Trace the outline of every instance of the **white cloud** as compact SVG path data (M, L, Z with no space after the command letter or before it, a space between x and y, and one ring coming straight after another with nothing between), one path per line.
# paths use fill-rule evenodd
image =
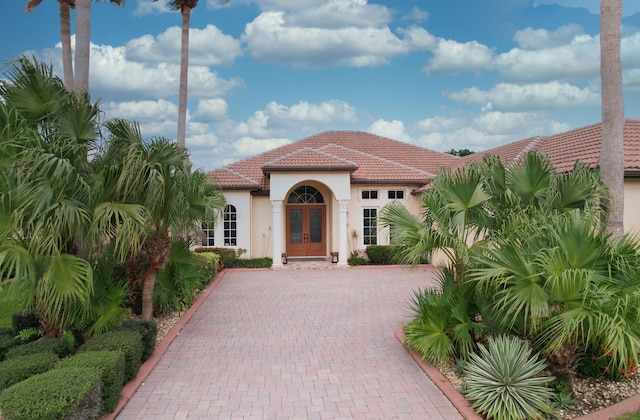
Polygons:
M594 37L587 35L577 34L569 42L563 45L534 50L515 48L496 57L494 61L494 66L500 73L505 82L535 82L553 80L586 80L599 76L599 67L600 57L598 36ZM548 39L544 40L540 39L543 33L538 33L538 38L535 42L538 45L548 45L557 44L557 40ZM530 39L524 42L529 48L534 42Z
M228 106L227 102L221 98L214 98L210 99L203 99L198 101L196 110L193 114L192 121L220 121L227 117L226 116Z
M404 122L396 120L390 121L379 119L373 123L368 127L366 131L370 132L370 133L389 138L402 141L409 143L413 143L413 140L409 134L405 131Z
M236 58L242 54L241 43L231 36L223 34L215 25L207 25L204 29L190 28L189 41L189 63L195 65L215 66L232 64ZM181 51L181 28L173 25L155 37L146 35L130 40L126 45L127 59L134 61L172 63L179 63Z
M91 43L91 53L90 80L92 92L102 98L107 92L110 98L133 99L151 99L172 97L177 97L179 80L179 65L171 63L148 63L131 61L127 60L126 47L114 47L106 45L98 45ZM239 79L222 79L208 67L194 65L189 67L189 94L191 98L204 97L215 97L223 95L235 87L241 86L243 82Z
M357 67L381 65L387 63L390 57L405 54L417 50L425 50L427 44L433 43L433 38L424 28L414 27L399 30L400 37L393 34L388 26L342 26L334 28L327 22L322 26L296 26L284 11L270 11L261 13L256 19L246 25L243 37L252 56L261 61L277 63L309 68L340 65Z
M461 43L451 40L439 40L433 52L434 56L422 70L428 74L434 75L451 74L458 74L464 72L470 72L485 69L491 64L494 53L492 49L475 41Z
M334 100L317 103L310 103L305 101L301 101L291 106L286 106L272 101L267 104L265 114L272 124L289 127L293 125L327 124L328 123L338 124L344 122L355 122L357 119L355 109L346 102Z
M434 116L436 117L427 118L419 121L417 125L420 130L427 131L431 131L450 130L458 128L464 125L466 119L457 117L451 118L440 116Z
M117 102L110 102L102 105L102 109L109 114L110 118L122 118L135 121L144 122L168 120L176 121L177 115L177 107L174 103L161 99L154 101L150 100Z
M538 50L562 46L571 42L576 36L585 34L582 26L575 24L561 26L561 27L554 31L550 31L546 29L534 29L530 27L515 33L514 39L520 46L523 50Z
M233 148L241 155L255 155L291 143L289 139L283 138L257 139L248 137L244 137L233 143Z
M489 112L475 116L457 117L445 124L423 124L418 127L422 129L418 138L419 145L437 150L462 149L467 148L474 151L481 151L508 143L539 135L549 135L569 130L571 127L567 124L558 122L545 112ZM434 117L422 121L449 121L444 117ZM444 128L448 125L449 129Z
M427 20L429 16L428 12L421 10L418 6L414 6L409 13L402 17L403 20L410 20L414 21L418 23L421 23Z
M578 107L597 105L600 100L599 94L587 88L580 88L570 84L561 82L551 82L521 85L505 83L500 83L488 90L483 90L473 87L456 92L444 92L445 96L453 100L481 105L484 110L505 110L515 111Z

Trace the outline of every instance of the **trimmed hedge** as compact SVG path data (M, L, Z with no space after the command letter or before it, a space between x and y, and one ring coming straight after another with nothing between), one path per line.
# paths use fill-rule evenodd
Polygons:
M272 258L255 258L251 259L237 258L233 264L233 268L270 268L273 264Z
M388 245L369 245L366 249L367 256L370 264L379 265L395 264L395 260L393 251L393 247Z
M54 353L60 358L66 357L72 354L74 350L72 345L66 340L62 338L49 338L37 341L19 345L8 350L6 354L6 359L32 354L41 353Z
M214 252L201 252L196 254L200 261L200 265L202 269L207 275L207 281L209 282L214 279L217 275L219 271L219 267L221 263L220 255Z
M0 392L5 389L30 377L47 371L53 367L59 360L58 356L52 353L38 353L24 356L18 356L0 363Z
M15 338L13 334L10 335L6 334L0 334L0 361L5 360L7 352L11 349L19 345L20 341Z
M132 330L137 332L140 334L143 346L142 350L141 361L144 363L153 353L155 349L158 330L158 326L156 320L141 320L132 319L122 322L118 328L118 330Z
M353 255L348 258L347 262L349 266L353 266L366 265L367 263L365 259L361 257L354 255Z
M98 418L100 406L100 393L101 383L99 371L89 369L69 369L54 369L31 377L4 390L0 396L0 407L3 417L8 420L27 420L94 419Z
M132 330L120 330L103 334L95 337L85 342L78 350L78 352L113 351L119 350L123 352L125 356L125 382L129 381L135 377L141 365L143 344L140 333Z
M99 372L102 381L100 413L103 414L109 413L114 411L120 399L122 390L124 385L125 369L125 354L121 351L100 351L96 352L82 352L63 360L58 363L58 367L63 369L78 368L95 370Z

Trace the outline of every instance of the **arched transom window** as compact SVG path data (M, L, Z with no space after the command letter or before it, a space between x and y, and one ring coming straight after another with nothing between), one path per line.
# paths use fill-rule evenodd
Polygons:
M322 195L316 188L309 186L300 186L295 189L288 197L287 203L292 204L316 204L325 203Z

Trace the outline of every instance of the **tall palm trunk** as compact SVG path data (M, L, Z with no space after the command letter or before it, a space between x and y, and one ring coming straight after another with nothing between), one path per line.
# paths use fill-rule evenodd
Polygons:
M60 12L60 29L61 35L62 57L64 77L65 87L70 90L74 90L74 81L73 62L71 45L70 12L71 7L70 6L69 0L59 0Z
M75 58L75 68L74 91L88 93L89 91L89 73L90 51L90 30L91 18L90 14L91 8L91 0L76 0L76 35Z
M180 147L185 147L186 127L187 100L188 84L188 69L189 47L189 32L191 7L188 5L183 5L181 10L182 16L181 56L180 69L179 101L177 131L177 142Z
M600 163L601 179L609 190L609 215L605 225L605 231L616 238L624 234L624 147L623 142L624 120L624 108L622 88L621 37L622 0L601 0L600 27L602 102L602 138Z
M148 266L141 275L139 281L142 285L142 289L141 304L142 302L141 318L145 320L152 320L153 312L153 294L157 272L164 268L169 258L169 254L171 243L167 229L158 230L153 236L151 236L148 240L145 246L148 258Z

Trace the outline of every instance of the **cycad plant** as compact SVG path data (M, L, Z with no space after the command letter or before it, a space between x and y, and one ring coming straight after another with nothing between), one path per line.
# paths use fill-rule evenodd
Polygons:
M533 355L526 341L514 336L501 335L496 337L489 337L487 347L479 343L479 353L472 354L464 369L466 377L465 386L465 395L475 410L488 418L498 420L520 420L539 419L551 412L550 402L553 395L553 390L545 385L555 378L541 375L547 366L537 355Z

